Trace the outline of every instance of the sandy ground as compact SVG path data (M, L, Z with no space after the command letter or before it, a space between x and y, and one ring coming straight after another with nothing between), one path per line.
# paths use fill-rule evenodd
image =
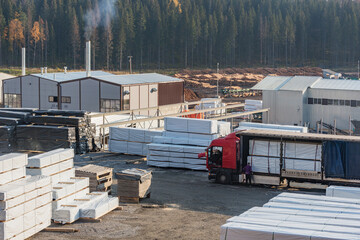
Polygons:
M64 226L53 223L53 227L69 227L76 228L80 232L72 233L41 232L30 238L35 240L83 239L208 239L219 239L220 233L220 227L231 216L238 215L254 206L261 206L282 191L273 188L257 187L249 187L238 185L221 185L208 181L206 172L170 169L152 168L153 174L151 198L142 200L139 204L125 204L123 210L116 210L102 217L99 223L80 221ZM83 166L89 163L112 167L117 170L136 167L137 168L148 169L145 162L140 157L125 155L113 155L101 153L77 156L75 160L75 166ZM142 205L156 204L162 207L156 208L146 208ZM111 193L116 197L116 179Z

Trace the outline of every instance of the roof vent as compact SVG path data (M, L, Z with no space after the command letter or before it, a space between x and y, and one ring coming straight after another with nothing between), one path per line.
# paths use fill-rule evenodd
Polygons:
M46 75L47 73L47 67L44 67L44 71Z
M42 67L40 68L41 72L41 74L42 76L44 72L44 68Z
M64 74L68 73L67 72L67 67L65 65L64 70Z

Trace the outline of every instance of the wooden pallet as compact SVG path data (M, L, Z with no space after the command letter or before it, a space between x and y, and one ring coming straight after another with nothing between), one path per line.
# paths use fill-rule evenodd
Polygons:
M113 178L113 168L111 168L100 166L90 164L77 169L76 169L75 173L76 177L88 177L89 179L89 186L91 191L109 191L111 187Z
M132 197L118 196L119 200L119 202L124 203L139 203L142 198L143 200L143 198L137 197ZM148 193L144 198L151 198L150 197L150 195L152 194Z

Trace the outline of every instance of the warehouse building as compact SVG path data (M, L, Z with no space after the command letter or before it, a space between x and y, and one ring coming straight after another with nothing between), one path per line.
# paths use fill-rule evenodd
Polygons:
M8 79L3 81L3 97L5 107L21 108L38 108L43 110L50 109L75 110L84 110L92 112L110 112L124 110L130 110L153 107L176 103L180 103L184 102L184 84L183 80L155 73L124 75L116 75L100 71L92 71L89 77L86 72L72 72L33 74ZM143 112L139 114L150 114L147 112Z
M268 119L269 123L276 124L286 124L303 126L305 125L315 129L318 122L322 121L323 123L331 125L343 130L353 130L354 126L351 123L360 119L360 81L356 80L350 80L324 79L320 77L308 76L297 76L293 77L279 76L268 76L251 89L263 91L263 108L270 108L269 113L265 113L264 120Z

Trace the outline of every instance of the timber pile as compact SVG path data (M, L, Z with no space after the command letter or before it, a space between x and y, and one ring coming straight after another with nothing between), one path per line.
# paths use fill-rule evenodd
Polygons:
M140 169L128 169L114 173L117 179L118 185L118 197L120 202L130 202L139 203L140 198L150 197L151 190L151 186L152 172Z
M90 164L76 169L75 172L76 177L84 177L89 178L89 183L90 191L102 191L110 193L111 192L111 188L113 177L113 168L111 168Z

